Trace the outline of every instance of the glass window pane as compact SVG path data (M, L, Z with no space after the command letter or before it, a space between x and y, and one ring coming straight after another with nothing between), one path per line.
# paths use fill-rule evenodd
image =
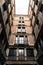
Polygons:
M22 44L24 44L24 38L22 36Z
M19 38L19 43L20 45L22 41L21 40L23 39Z
M16 37L16 44L18 44L18 37Z
M9 56L16 56L16 49L12 49L12 47L9 52Z
M24 60L25 58L24 59L25 54L24 53L24 49L19 49L18 52L19 53L18 56L19 54L18 59L20 60Z
M24 44L24 37L20 37L19 40L19 44Z
M19 55L24 55L24 50L23 49L19 49Z

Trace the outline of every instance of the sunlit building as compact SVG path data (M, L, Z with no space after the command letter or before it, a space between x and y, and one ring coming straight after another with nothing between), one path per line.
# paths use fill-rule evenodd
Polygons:
M21 0L21 3L17 2L17 0L0 0L0 65L21 65L25 64L32 65L43 65L43 0L28 0L27 3L27 5L25 0L24 0L23 1L25 1L24 4L25 2L23 9L18 7L18 13L17 10L18 3L20 5L19 6L23 3ZM22 12L23 13L20 12L21 10ZM27 10L27 14L26 12Z

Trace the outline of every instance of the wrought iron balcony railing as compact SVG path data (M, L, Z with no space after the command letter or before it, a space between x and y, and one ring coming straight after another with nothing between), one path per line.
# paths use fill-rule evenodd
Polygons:
M25 56L9 56L5 58L7 59L5 60L12 61L34 61L35 59L35 57L31 57Z

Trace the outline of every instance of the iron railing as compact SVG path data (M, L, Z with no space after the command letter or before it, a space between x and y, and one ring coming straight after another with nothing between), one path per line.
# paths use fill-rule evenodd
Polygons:
M25 56L10 56L6 57L6 60L13 61L18 61L16 60L21 61L31 61L35 60L35 57L31 57Z

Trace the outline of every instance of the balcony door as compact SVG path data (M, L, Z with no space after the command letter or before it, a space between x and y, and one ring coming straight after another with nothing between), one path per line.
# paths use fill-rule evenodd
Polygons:
M24 53L24 49L19 49L18 52L18 60L24 60L25 59L24 56L25 56Z
M21 37L20 35L19 40L19 44L24 44L24 37L23 36Z

